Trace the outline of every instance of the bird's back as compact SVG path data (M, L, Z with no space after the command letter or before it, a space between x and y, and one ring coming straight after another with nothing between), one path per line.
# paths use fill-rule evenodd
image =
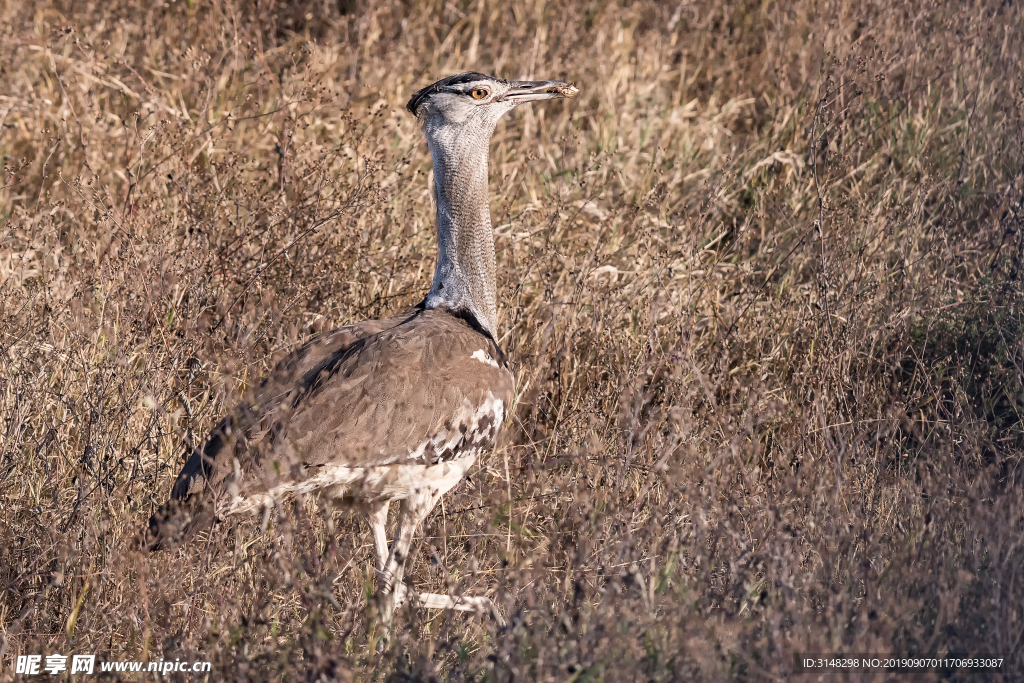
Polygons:
M513 383L503 355L491 337L463 318L439 309L414 308L399 316L345 327L313 339L281 362L263 384L214 429L202 449L194 450L176 481L171 498L151 519L149 545L159 544L166 536L185 537L226 509L249 507L244 500L267 500L268 492L291 490L300 482L318 483L337 472L377 471L383 467L431 465L477 455L492 444L512 398ZM349 496L369 494L352 485Z

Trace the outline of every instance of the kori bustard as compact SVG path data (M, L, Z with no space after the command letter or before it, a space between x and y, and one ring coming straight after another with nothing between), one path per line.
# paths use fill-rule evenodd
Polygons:
M378 592L385 621L404 598L404 572L414 534L441 497L462 480L481 453L492 446L513 397L513 378L497 339L495 255L488 203L488 145L498 119L516 106L532 101L575 96L578 88L562 81L508 81L472 71L444 78L415 93L406 107L422 124L433 162L439 256L431 288L422 303L394 317L348 325L312 339L281 362L256 391L213 429L205 443L190 454L172 489L170 499L150 519L146 543L152 549L183 540L218 519L269 508L277 499L309 492L357 504L367 515L375 547ZM469 610L489 609L501 620L488 598L422 593L417 597L420 606ZM402 501L395 536L389 547L385 529L391 502Z

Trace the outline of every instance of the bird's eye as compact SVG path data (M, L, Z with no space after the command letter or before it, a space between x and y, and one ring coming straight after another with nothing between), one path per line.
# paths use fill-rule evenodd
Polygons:
M483 88L477 88L472 90L471 95L474 99L478 100L483 99L489 94L487 89Z

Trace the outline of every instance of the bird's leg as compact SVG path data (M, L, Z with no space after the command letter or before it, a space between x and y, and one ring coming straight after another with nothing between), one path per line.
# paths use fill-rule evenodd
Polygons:
M371 503L367 512L367 517L373 536L375 552L378 591L389 592L393 583L390 576L385 575L384 571L389 557L389 551L386 534L386 525L388 512L390 505L390 500L382 500Z
M392 619L395 608L400 601L395 598L404 598L404 590L397 588L402 582L414 535L432 508L435 501L429 489L415 492L407 498L403 500L395 537L381 575L391 580L387 586L379 584L378 588L384 598L384 618L388 623Z
M427 593L425 592L418 595L418 606L427 609L450 609L458 611L470 611L478 613L486 612L490 613L498 625L504 627L506 622L494 603L487 596L469 596L465 595L455 596L444 594ZM432 498L431 509L440 499L444 492L440 492Z
M414 535L429 513L440 499L441 493L432 494L425 490L403 500L396 533L385 567L379 571L379 577L385 577L387 581L378 578L378 589L381 596L385 621L390 622L396 608L404 603L409 595L403 580ZM419 593L414 597L416 606L431 609L450 609L459 611L488 612L500 626L505 626L505 620L491 600L485 596L453 596L431 593ZM386 539L380 545L387 549ZM382 517L386 518L386 510Z

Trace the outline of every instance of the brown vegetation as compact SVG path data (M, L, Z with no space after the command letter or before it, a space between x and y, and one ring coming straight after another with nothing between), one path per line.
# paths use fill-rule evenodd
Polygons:
M1005 678L1024 670L1024 556L1022 254L1024 246L1024 14L1011 2L744 2L503 3L495 0L283 3L192 0L12 3L0 5L0 498L0 679L11 679L15 654L98 653L101 659L209 659L219 679L722 680L787 678L797 652L1003 653ZM516 364L518 402L502 443L429 519L411 578L418 588L491 594L510 624L456 614L405 612L392 644L378 653L368 529L344 510L325 515L314 499L284 506L265 529L258 519L222 526L174 554L142 555L130 548L153 508L166 497L184 452L283 351L322 329L400 309L423 297L435 260L428 151L403 104L413 90L445 74L472 68L504 76L572 79L583 91L576 101L519 111L500 125L492 145L492 192L504 347Z

